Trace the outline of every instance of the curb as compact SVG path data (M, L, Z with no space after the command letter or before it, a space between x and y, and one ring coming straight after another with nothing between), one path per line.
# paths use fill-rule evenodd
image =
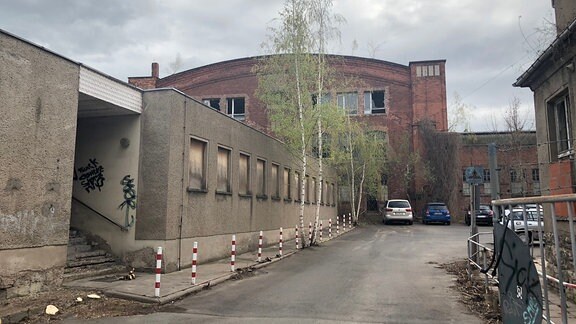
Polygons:
M231 273L191 286L165 296L157 297L151 297L111 290L104 294L110 297L115 297L129 300L133 300L146 303L155 303L161 305L169 303L173 301L209 287L219 284L233 278L237 275L237 272L231 272ZM267 262L256 263L243 268L239 268L238 270L248 268L259 269L288 257L296 253L296 250L285 254L281 257L273 259Z

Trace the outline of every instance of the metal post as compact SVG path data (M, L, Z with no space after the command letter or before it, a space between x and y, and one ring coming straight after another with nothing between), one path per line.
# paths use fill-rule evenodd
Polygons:
M476 221L476 211L479 207L477 201L479 197L478 192L478 188L477 184L471 184L472 188L471 197L471 205L470 209L471 213L471 219L470 236L475 243L471 245L471 258L474 262L478 263L477 257L478 239L477 235L478 231Z
M561 303L562 323L568 324L566 297L563 276L561 255L559 238L558 235L556 215L555 206L553 202L551 205L551 212L554 240L556 255L558 274L558 281Z

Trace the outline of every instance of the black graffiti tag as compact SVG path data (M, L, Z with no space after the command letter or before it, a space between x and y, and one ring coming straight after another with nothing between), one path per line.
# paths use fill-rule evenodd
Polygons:
M136 193L134 189L135 185L134 184L134 179L130 179L130 175L127 175L121 180L120 184L123 185L123 194L124 200L119 206L120 210L121 208L122 210L125 205L128 209L135 209L136 205Z
M104 184L105 178L103 174L104 170L103 166L99 165L95 158L93 159L89 159L89 162L86 166L80 167L76 170L81 174L77 177L83 187L88 193L92 190L98 189L99 192Z

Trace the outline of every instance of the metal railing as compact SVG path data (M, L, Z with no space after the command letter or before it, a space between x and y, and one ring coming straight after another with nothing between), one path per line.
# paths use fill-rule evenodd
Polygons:
M570 277L576 277L576 243L574 224L574 202L576 202L576 194L530 197L495 200L491 202L494 212L494 224L499 223L510 228L512 232L521 237L523 243L529 247L530 255L537 269L542 291L542 318L548 323L554 323L553 319L560 320L563 324L569 323L569 305L572 301L568 300L566 289L576 289L576 285ZM485 286L488 291L489 281L497 282L498 275L490 275L487 268L491 266L493 262L487 262L494 254L497 259L499 251L495 251L492 244L495 238L493 232L482 232L471 236L468 240L468 270L470 279L474 271L480 270L485 276ZM528 228L527 209L534 209L534 205L539 214L543 210L544 222L536 221L536 228ZM522 218L513 219L513 209L517 212L522 211ZM538 237L537 248L533 238ZM571 321L576 322L576 317L570 316ZM517 227L523 224L524 228ZM507 235L502 235L505 240Z

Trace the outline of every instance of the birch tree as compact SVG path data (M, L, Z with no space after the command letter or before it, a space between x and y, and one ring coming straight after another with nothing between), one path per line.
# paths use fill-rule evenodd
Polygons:
M328 70L324 53L328 37L336 32L330 25L332 21L329 11L331 0L287 0L280 13L279 26L271 29L268 40L264 45L271 55L262 59L256 69L259 79L257 95L267 106L270 118L272 130L276 136L285 142L300 162L301 180L305 179L308 169L308 156L311 152L313 136L316 136L318 155L319 184L323 183L323 136L325 132L323 127L324 111L331 105L322 103ZM305 181L299 181L299 200L300 204L299 215L301 237L305 240L304 230L305 188ZM315 228L318 224L320 203L323 188L320 184L317 189L316 201Z

